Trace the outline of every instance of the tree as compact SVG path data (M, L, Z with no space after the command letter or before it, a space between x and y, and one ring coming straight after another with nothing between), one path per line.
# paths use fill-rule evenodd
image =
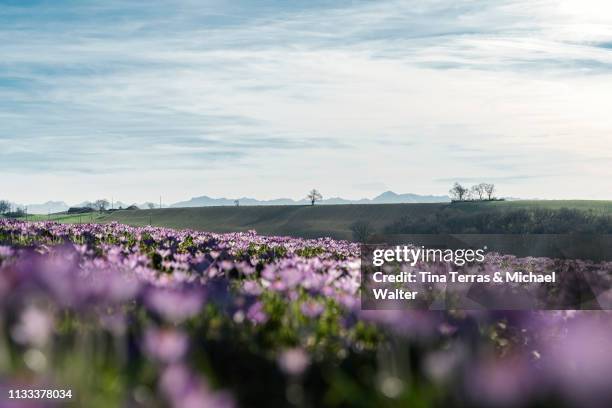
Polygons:
M239 207L240 203L239 200L234 200L234 203L236 207Z
M103 212L108 207L109 203L109 201L105 199L100 199L93 203L93 208L101 212Z
M495 185L493 184L485 183L481 183L483 186L483 190L486 192L488 201L489 200L491 200L494 198L493 195L495 191Z
M476 200L477 194L473 188L467 188L466 186L467 190L464 199L466 201Z
M475 199L477 195L479 200L483 200L485 192L485 183L481 183L471 187L471 193L474 199Z
M7 216L14 218L18 218L23 217L27 215L26 209L21 207L16 207L14 211L8 213Z
M314 206L316 201L320 201L323 198L321 194L318 190L314 189L312 189L307 196L307 198L311 201L311 205Z
M155 204L151 202L147 202L149 203L146 203L147 208L149 209L153 209L155 208Z
M469 191L469 189L463 186L457 182L456 181L453 187L453 188L449 190L450 195L456 200L459 201L464 201L467 197L467 195Z
M0 200L0 214L3 214L8 212L9 211L10 211L11 206L9 202L5 200Z
M351 224L350 229L352 233L354 241L360 242L362 243L366 243L372 234L373 231L370 223L366 221L360 220Z

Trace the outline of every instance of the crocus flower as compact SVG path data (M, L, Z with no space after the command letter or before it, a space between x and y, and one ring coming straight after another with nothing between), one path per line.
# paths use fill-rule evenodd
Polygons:
M235 406L233 399L227 393L211 390L207 384L201 379L195 376L188 368L183 365L176 364L170 366L164 370L160 382L160 388L173 407L178 408L203 408L207 407L216 408L231 408Z
M259 302L256 302L250 306L247 312L247 317L252 323L256 324L260 324L264 323L268 320L268 316L265 312L263 303Z
M146 302L149 307L167 320L173 322L177 323L194 316L200 312L204 301L204 297L201 291L190 289L182 290L174 288L153 288L146 294Z
M174 363L179 361L186 353L188 346L188 338L186 334L180 331L172 329L150 329L145 333L144 344L144 348L148 355L164 363Z
M325 306L318 302L310 300L303 303L302 304L300 309L305 316L313 318L317 317L325 310Z
M296 376L302 374L310 364L310 359L307 353L301 348L292 348L284 351L279 355L278 359L278 363L281 370L290 375Z
M44 346L47 342L52 332L54 323L53 319L49 313L31 305L23 311L20 317L19 323L14 327L11 333L14 340L22 344L27 344L38 347Z

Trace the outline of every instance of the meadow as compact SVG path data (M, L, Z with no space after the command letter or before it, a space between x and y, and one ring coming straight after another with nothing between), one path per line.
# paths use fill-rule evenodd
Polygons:
M98 212L91 212L89 213L78 214L58 213L53 213L45 215L39 214L34 214L28 215L28 221L50 221L62 223L67 223L71 224L76 223L91 223L104 222L108 218L107 214Z
M172 208L146 210L122 210L107 214L95 213L91 215L74 216L63 214L52 214L51 219L60 222L90 222L87 217L92 217L93 222L116 222L136 226L150 225L173 228L186 228L203 231L220 232L229 232L255 230L263 235L286 235L305 238L313 238L327 236L337 239L350 240L354 238L350 227L357 221L367 221L373 233L387 233L386 229L404 218L421 222L434 214L457 211L466 214L504 212L523 210L544 209L548 210L573 209L608 216L612 215L612 201L566 200L535 200L533 201L508 201L418 204L335 205L317 206L261 206L227 207ZM48 216L36 216L36 220L46 220Z
M573 311L538 312L466 310L435 311L367 310L361 309L359 245L345 241L263 236L254 232L216 233L149 227L133 227L116 223L98 224L69 224L0 220L0 389L6 399L8 390L70 390L71 400L56 400L57 405L81 407L234 407L238 406L353 407L464 407L607 407L612 401L609 379L612 374L611 314L605 312ZM542 258L521 258L488 254L484 268L501 266L515 270L549 270L556 261ZM584 273L610 274L612 263L595 264L582 262L575 265ZM28 401L28 406L49 406L50 401Z

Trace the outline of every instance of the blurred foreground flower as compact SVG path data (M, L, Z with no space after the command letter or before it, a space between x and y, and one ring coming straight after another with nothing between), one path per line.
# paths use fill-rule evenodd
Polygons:
M164 370L160 381L161 385L161 389L173 407L178 408L203 408L207 407L216 408L231 408L235 406L233 399L226 392L215 392L209 389L208 385L201 379L198 378L183 365L172 365Z
M18 324L13 329L11 333L14 340L21 344L28 344L40 348L46 344L52 332L54 323L51 315L47 312L33 306L28 306L22 313Z
M188 348L188 338L186 334L173 329L150 329L145 333L144 344L146 352L153 358L165 363L174 363L183 358Z
M278 363L280 367L285 373L296 376L302 374L310 364L310 358L304 350L300 348L292 348L294 349L289 349L282 352L281 353L278 358Z

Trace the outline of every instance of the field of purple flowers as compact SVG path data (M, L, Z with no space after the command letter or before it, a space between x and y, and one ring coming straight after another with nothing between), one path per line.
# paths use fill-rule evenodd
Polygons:
M360 307L360 265L358 244L324 239L312 240L258 236L255 232L222 234L119 225L28 223L0 219L0 405L8 403L8 389L70 389L71 401L28 401L29 406L145 407L322 406L447 406L612 407L612 319L608 312L471 312L363 311Z

